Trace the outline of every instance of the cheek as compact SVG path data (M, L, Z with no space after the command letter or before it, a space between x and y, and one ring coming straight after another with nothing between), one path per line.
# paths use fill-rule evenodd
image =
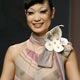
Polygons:
M43 20L47 21L51 21L51 15L52 14L48 13L42 17L45 19Z
M51 23L51 21L52 19L50 14L48 14L45 18L45 23L47 27L49 27Z
M27 24L28 23L32 21L32 17L28 15L26 15Z
M45 24L48 26L50 26L51 22L51 16L49 15L48 14L45 18Z
M31 22L31 18L27 17L26 18L27 22Z
M29 27L31 27L31 24L32 20L29 16L27 17L26 15L26 20Z

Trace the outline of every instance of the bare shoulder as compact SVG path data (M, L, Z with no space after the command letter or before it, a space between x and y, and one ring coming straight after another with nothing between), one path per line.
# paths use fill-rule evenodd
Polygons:
M26 45L25 46L25 42L21 42L23 43L20 43L12 45L7 49L4 61L2 75L1 76L1 80L13 80L15 72L15 59L19 53L23 50Z
M23 43L20 43L9 46L6 52L6 56L4 57L8 57L11 58L14 62L14 60L17 56L20 52L21 54L21 52L25 47L26 49L26 45L25 42L21 42Z

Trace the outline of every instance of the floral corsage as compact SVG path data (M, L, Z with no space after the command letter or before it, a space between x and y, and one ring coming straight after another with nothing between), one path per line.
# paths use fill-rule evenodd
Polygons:
M45 42L46 40L45 47L46 49L50 51L53 51L54 49L54 51L59 53L62 52L63 52L63 55L67 57L70 53L73 48L72 48L71 44L68 43L70 43L67 39L62 37L62 31L60 27L62 26L63 27L65 25L59 25L55 27L49 31L46 35Z

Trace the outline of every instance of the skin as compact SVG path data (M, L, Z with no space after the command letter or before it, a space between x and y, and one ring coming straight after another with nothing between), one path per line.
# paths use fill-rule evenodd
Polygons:
M51 22L51 19L54 17L55 9L54 7L51 13L51 11L48 5L47 6L48 3L47 2L44 4L38 4L34 5L31 7L26 11L25 12L26 17L27 21L28 24L31 29L37 36L41 36L45 35L45 34L48 30L49 26ZM37 7L36 8L36 6L37 6ZM51 16L51 14L52 14L52 15ZM45 26L46 26L46 27L45 28Z
M43 4L36 4L30 7L27 11L25 10L26 19L28 24L30 28L33 32L34 34L40 37L44 36L45 34L48 30L49 26L51 23L51 19L55 18L54 17L55 12L55 8L53 7L52 11L51 11L47 2L46 0ZM14 80L15 70L15 59L17 58L17 54L18 55L22 52L25 47L26 49L26 45L25 43L26 41L19 44L15 44L15 45L9 47L6 53L6 54L4 62L3 69L1 77L1 80ZM79 77L80 73L79 75L78 65L74 49L69 56L68 58L67 58L63 56L62 57L63 60L65 64L65 68L67 73L68 79L69 80L80 80L80 75Z

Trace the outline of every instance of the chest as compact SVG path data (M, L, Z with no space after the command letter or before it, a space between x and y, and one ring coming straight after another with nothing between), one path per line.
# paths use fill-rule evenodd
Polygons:
M43 46L41 46L35 45L31 43L28 41L27 46L27 48L18 55L15 60L15 66L16 64L15 71L15 76L14 80L64 80L63 77L62 71L63 73L63 71L61 67L64 62L60 65L59 59L60 60L57 56L53 56L53 60L52 63L53 61L53 66L50 68L39 67L38 64L38 59L40 52L41 54L43 50Z
M15 75L15 79L13 80L19 80L17 79L24 80L60 80L58 79L62 78L60 71L58 61L57 63L56 57L54 57L55 59L53 61L53 67L52 68L48 68L38 67L37 64L36 56L34 54L35 57L34 58L30 57L32 55L24 55L22 52L19 56L18 54L17 60L16 58L15 63L16 67L15 72L16 70Z

